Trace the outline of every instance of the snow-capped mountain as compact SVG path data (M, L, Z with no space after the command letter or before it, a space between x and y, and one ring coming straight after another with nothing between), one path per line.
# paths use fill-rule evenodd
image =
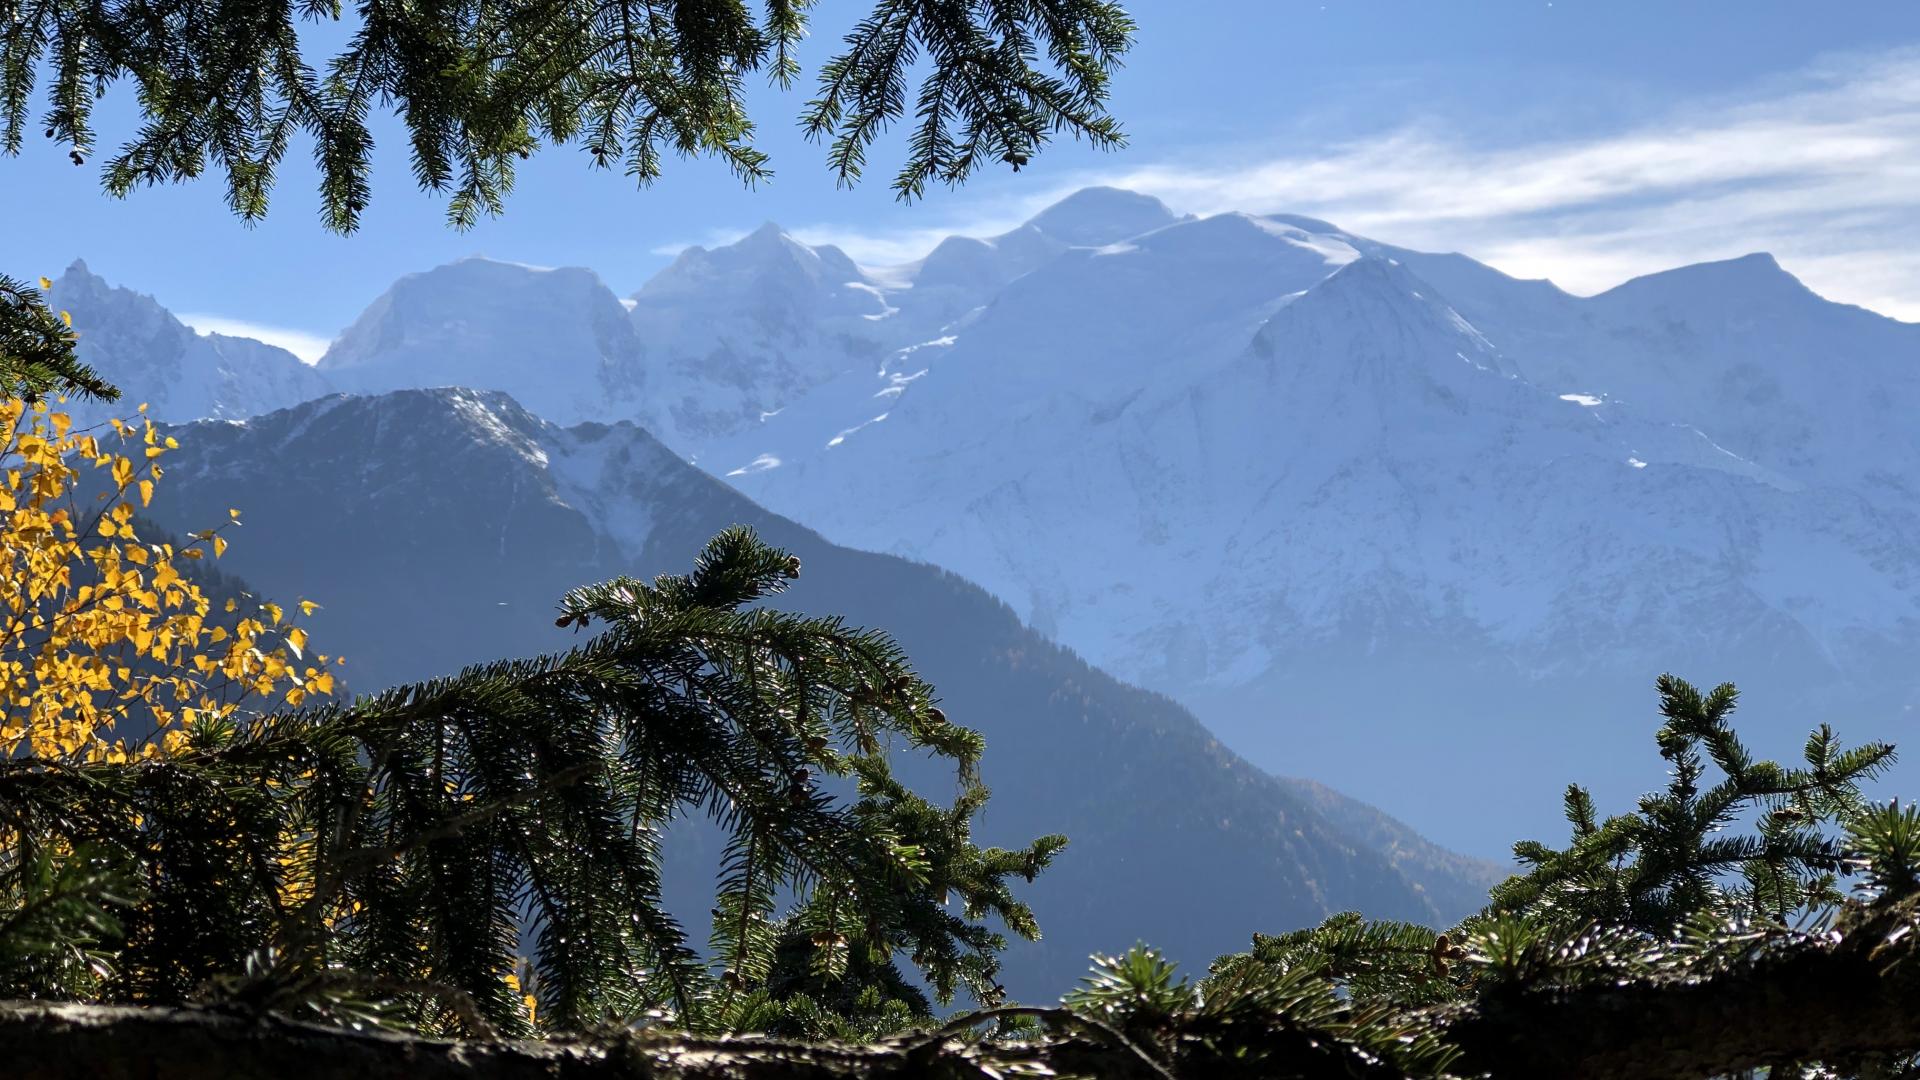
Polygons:
M871 370L914 331L896 327L883 289L835 248L801 245L771 223L736 243L712 250L691 247L631 298L622 301L591 271L579 268L546 269L473 257L402 278L363 312L320 361L319 368L344 390L375 393L404 388L459 386L510 393L538 415L562 423L640 421L692 457L709 438L738 432L830 377Z
M507 391L540 414L562 422L645 415L647 386L641 348L622 304L593 272L578 268L545 269L475 257L401 278L361 314L319 361L318 367L340 389L368 394L406 388L462 386Z
M689 250L631 298L619 301L593 274L469 260L403 279L369 309L321 364L347 389L461 385L512 392L536 414L565 423L633 421L756 500L845 544L935 562L987 587L1036 627L1120 676L1175 696L1262 767L1315 776L1489 854L1524 829L1550 829L1560 785L1577 778L1620 800L1646 784L1649 685L1658 671L1741 683L1768 739L1829 719L1854 738L1900 736L1920 694L1920 328L1819 298L1763 254L1648 276L1587 299L1453 255L1408 251L1296 215L1180 217L1143 195L1090 188L997 237L948 239L916 264L875 270L768 225L730 246ZM1518 774L1463 801L1433 777L1466 775L1492 761Z
M1482 807L1440 817L1443 836L1490 850L1520 820L1544 823L1557 786L1582 778L1619 797L1644 784L1650 680L1667 667L1702 681L1740 681L1778 736L1830 718L1858 738L1899 735L1920 692L1912 660L1920 640L1920 328L1819 299L1764 256L1653 275L1589 300L1507 277L1462 257L1405 252L1306 218L1227 214L1169 224L1121 242L1064 251L1006 286L975 316L889 358L875 377L826 385L703 459L756 499L849 545L936 562L988 587L1034 625L1123 677L1176 696L1262 765L1313 774L1405 815L1429 814L1442 799L1431 770L1457 775L1484 761L1548 763L1578 742L1586 774L1555 767L1487 791Z
M618 299L590 269L548 268L471 257L402 278L377 297L313 367L272 346L237 338L195 334L149 298L111 287L78 264L58 282L53 299L75 313L87 359L162 418L246 417L340 390L372 394L402 388L460 386L509 392L539 415L562 423L638 421L692 460L755 430L785 405L830 382L862 386L896 352L939 337L948 325L976 313L1010 282L1076 247L1099 246L1179 219L1155 199L1110 189L1088 189L998 237L951 239L919 262L878 272L860 267L831 245L806 245L771 222L731 245L687 249L628 299Z
M714 249L690 247L630 298L632 323L639 339L647 344L658 402L663 408L660 436L695 453L706 440L736 433L758 424L763 416L830 379L856 371L870 374L887 354L913 336L887 298L887 290L835 247L804 245L770 222L739 242Z
M1557 333L1492 309L1477 318L1510 349L1530 379L1555 387L1604 386L1610 395L1707 426L1729 450L1812 481L1857 482L1871 477L1912 490L1920 478L1920 428L1912 409L1920 400L1920 328L1819 298L1764 253L1642 277L1575 306L1579 327L1591 327L1589 334Z
M74 401L67 408L82 423L127 412L143 401L153 416L181 420L203 417L242 417L283 408L330 392L326 378L286 350L251 339L217 334L197 334L149 296L110 285L77 260L54 283L47 298L53 307L72 314L81 358L102 372L123 391L123 401L104 406Z
M196 423L173 429L181 444L151 512L162 525L185 533L243 507L245 526L219 565L274 597L313 597L323 605L312 621L314 647L346 656L345 675L363 689L440 675L484 659L568 648L581 639L552 625L552 606L567 588L617 575L684 572L707 537L740 522L802 557L803 573L782 603L892 632L939 693L946 713L987 736L983 775L995 791L979 827L981 843L1009 843L1060 830L1072 840L1053 868L1020 893L1031 898L1046 938L1009 950L1006 982L1018 997L1052 993L1085 971L1086 956L1149 940L1190 965L1246 945L1248 932L1305 925L1339 909L1443 923L1479 905L1498 869L1436 848L1399 823L1316 785L1275 778L1238 759L1173 701L1120 684L1034 632L984 591L932 566L837 547L689 465L634 424L559 426L538 419L503 394L447 389L331 397L245 421ZM701 865L700 831L671 833L668 894L696 919L710 901L713 864ZM932 794L950 789L951 773L924 777L925 763L906 759L899 767Z
M984 239L952 237L919 262L878 272L860 267L835 246L804 244L771 222L739 241L716 249L689 248L627 301L666 412L655 427L659 436L696 460L707 462L709 450L756 429L785 405L830 382L866 382L895 351L932 339L988 302L1008 283L1072 248L1104 245L1178 220L1158 199L1098 187L1078 193L1006 234Z
M1074 247L1101 247L1181 220L1158 199L1109 187L1094 187L1075 192L1011 231L988 238L949 236L920 261L901 268L892 277L912 286L899 292L899 302L920 314L922 324L945 325L991 299L1004 286Z
M690 459L706 462L709 449L753 431L785 405L830 382L865 382L896 351L930 339L990 301L1006 284L1071 249L1106 244L1179 219L1155 199L1110 189L1088 189L1054 206L1016 229L990 239L954 238L917 263L877 273L861 267L832 245L807 245L771 222L730 245L688 248L632 296L619 302L590 270L550 270L472 258L404 278L370 306L318 365L342 389L369 393L405 387L456 385L509 392L537 414L561 422L638 420Z

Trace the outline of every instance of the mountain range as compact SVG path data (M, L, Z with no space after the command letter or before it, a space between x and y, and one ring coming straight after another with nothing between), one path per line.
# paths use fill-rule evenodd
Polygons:
M447 674L482 659L565 649L578 639L553 625L552 608L569 587L622 574L683 573L708 536L739 522L801 557L802 574L783 604L891 631L939 694L946 714L986 735L982 774L994 792L978 828L981 843L1015 844L1052 830L1068 834L1071 847L1022 895L1030 897L1045 937L1011 949L1003 982L1017 995L1043 1001L1076 981L1090 955L1149 941L1190 966L1247 946L1250 933L1306 925L1340 909L1441 924L1481 905L1499 867L1437 849L1403 824L1316 784L1273 777L1231 752L1172 700L1121 684L1022 624L1010 609L975 586L931 565L843 548L763 508L686 462L634 424L555 426L497 392L442 389L324 398L244 421L208 420L168 428L182 444L148 513L163 527L185 534L244 506L244 524L219 566L267 595L321 602L310 624L314 646L345 655L344 680L364 689ZM669 832L669 902L696 917L710 904L715 838L693 821ZM902 772L935 797L954 781L925 762L904 761Z
M1848 738L1901 738L1920 704L1920 371L1920 328L1820 298L1764 255L1673 270L1588 298L1508 276L1462 255L1413 252L1289 214L1183 217L1136 193L1088 188L999 237L947 239L916 264L875 270L767 225L730 246L689 250L625 300L591 274L469 259L405 278L376 300L309 374L327 388L366 393L455 384L503 392L562 429L631 422L763 507L842 545L940 566L984 587L1026 624L1107 672L1176 699L1256 767L1325 781L1467 850L1493 854L1518 835L1554 832L1559 788L1580 779L1613 806L1656 782L1651 683L1659 671L1742 685L1762 752L1790 755L1808 726L1831 719ZM234 417L306 400L316 388L274 359L241 391L154 316L67 300L90 360L140 398L156 398L188 366L203 389L155 405L158 415ZM154 360L120 343L152 340ZM435 452L423 441L393 466Z
M84 261L76 260L54 283L46 299L54 309L71 311L84 331L80 350L89 363L108 373L126 393L149 405L154 415L179 418L244 417L279 408L330 392L331 383L289 351L247 338L215 334L197 334L150 297L111 284L91 272ZM121 405L73 402L67 407L77 423L89 424L124 411Z

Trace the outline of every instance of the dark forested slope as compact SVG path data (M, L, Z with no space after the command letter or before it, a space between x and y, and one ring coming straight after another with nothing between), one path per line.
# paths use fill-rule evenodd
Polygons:
M1029 892L1046 937L1009 954L1006 985L1019 997L1053 997L1073 983L1089 955L1149 940L1192 966L1245 945L1251 932L1303 926L1334 910L1359 908L1374 916L1445 922L1482 900L1495 869L1439 851L1382 815L1318 788L1276 778L1243 762L1170 699L1121 684L1021 624L1008 607L949 572L895 558L847 550L755 505L629 425L559 428L534 418L505 396L450 389L324 399L243 422L209 421L174 429L182 443L153 516L181 532L225 519L228 507L243 508L244 523L222 565L275 597L310 596L325 605L313 623L315 646L349 658L342 675L362 690L443 673L479 660L566 647L571 636L553 627L553 604L568 587L609 576L683 570L706 539L726 525L744 522L800 556L805 571L783 602L893 632L940 693L949 716L986 734L985 778L996 793L983 818L984 841L1008 843L1059 830L1073 845ZM701 838L689 832L684 865L699 865Z

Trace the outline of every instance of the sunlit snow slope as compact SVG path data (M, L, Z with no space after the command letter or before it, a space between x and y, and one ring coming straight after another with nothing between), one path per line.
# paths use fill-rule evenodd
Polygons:
M1659 274L1583 300L1455 256L1404 252L1308 219L1225 214L1057 254L1000 288L988 303L862 373L824 384L735 438L700 448L701 460L761 502L848 544L932 561L988 586L1032 623L1114 673L1176 696L1262 765L1324 779L1480 850L1495 850L1519 821L1545 828L1559 786L1581 778L1620 798L1658 779L1649 744L1653 676L1668 668L1700 681L1741 683L1774 753L1791 753L1809 724L1830 719L1853 737L1898 737L1912 726L1920 644L1920 328L1821 300L1764 255ZM1485 773L1502 777L1463 801L1452 783Z

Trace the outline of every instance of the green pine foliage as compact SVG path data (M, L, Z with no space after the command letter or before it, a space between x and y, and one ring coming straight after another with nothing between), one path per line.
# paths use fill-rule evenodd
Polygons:
M1525 870L1494 889L1486 909L1445 932L1342 913L1313 928L1275 936L1255 935L1252 951L1216 960L1203 987L1256 977L1305 979L1336 1002L1330 1013L1309 1014L1388 1031L1435 1052L1409 1059L1366 1047L1354 1034L1322 1026L1321 1031L1411 1076L1512 1074L1472 1041L1470 1019L1573 993L1733 984L1816 958L1855 950L1893 965L1884 949L1920 931L1920 812L1911 806L1869 803L1860 787L1892 765L1895 750L1884 743L1845 749L1825 724L1811 733L1794 768L1755 758L1730 725L1739 695L1730 684L1705 693L1669 674L1657 682L1663 719L1655 740L1669 771L1665 788L1642 797L1636 812L1600 819L1590 794L1575 784L1564 799L1572 836L1565 849L1525 840L1514 847ZM1920 1036L1904 1052L1872 1061L1773 1060L1780 1076L1896 1076L1920 1067ZM1190 1001L1167 1024L1176 1031L1199 1019Z
M985 919L1030 938L1039 932L1010 883L1035 877L1065 840L1049 836L1018 852L974 846L968 826L986 797L974 773L981 739L947 720L886 635L753 606L800 574L797 561L737 529L713 540L690 575L606 582L566 596L560 620L598 633L567 653L479 666L445 679L245 725L200 723L185 751L158 762L70 767L20 757L0 764L0 893L12 915L0 968L12 994L137 1002L211 1001L457 1035L522 1034L659 1020L695 1031L772 1022L808 1035L876 1033L929 1016L931 1003L902 970L909 967L941 1003L961 992L993 1005L1002 937ZM661 904L660 853L676 822L699 815L718 823L729 839L705 956ZM906 790L887 771L889 749L930 752L953 761L962 794L948 807Z
M1428 1025L1398 1021L1387 1006L1356 1001L1342 993L1338 984L1313 967L1263 963L1221 963L1198 985L1176 975L1175 966L1150 948L1137 947L1118 957L1096 957L1094 971L1062 1002L1073 1014L1100 1025L1135 1053L1154 1062L1164 1075L1240 1078L1299 1076L1391 1077L1440 1074L1455 1055Z
M1862 887L1878 897L1911 895L1920 891L1920 808L1910 804L1903 807L1896 801L1866 808L1846 821L1852 854L1852 866L1862 874Z
M0 918L0 999L35 996L85 998L111 962L110 946L124 938L124 928L115 910L129 906L138 885L109 857L91 848L61 854L44 848L22 849L14 855L20 860L5 897L9 902Z
M1252 951L1216 960L1208 977L1218 980L1250 967L1300 972L1331 984L1344 996L1358 1002L1422 1005L1455 998L1458 986L1449 978L1453 965L1464 956L1456 938L1420 925L1388 921L1368 921L1355 911L1332 915L1319 926L1278 935L1254 934Z
M0 394L33 402L49 396L75 396L98 401L114 401L120 392L77 357L75 350L76 337L66 316L48 309L42 293L30 285L0 275Z
M1514 845L1515 858L1526 869L1493 889L1486 909L1445 932L1402 923L1366 921L1358 912L1335 915L1318 927L1275 936L1255 935L1252 952L1215 961L1215 974L1254 965L1315 973L1353 1001L1420 1006L1467 999L1486 985L1617 973L1613 965L1642 952L1668 950L1661 964L1706 949L1721 928L1765 924L1783 928L1830 913L1847 901L1841 878L1877 865L1888 880L1903 881L1898 843L1865 854L1861 828L1880 838L1896 837L1908 812L1872 807L1859 788L1892 764L1895 749L1882 743L1845 750L1827 725L1812 732L1803 749L1804 766L1791 768L1755 759L1730 726L1738 695L1730 684L1704 694L1683 680L1665 674L1656 682L1664 722L1655 739L1670 772L1666 788L1642 797L1637 811L1600 820L1589 792L1573 784L1564 798L1572 838L1564 850L1527 840ZM1686 950L1671 951L1674 941L1692 942Z
M278 170L298 137L310 142L319 173L323 221L337 232L353 231L371 196L372 112L392 107L406 126L414 175L422 188L449 194L448 220L463 227L502 209L519 161L545 146L576 145L596 168L618 167L642 185L659 176L665 154L719 158L748 183L771 176L767 155L755 147L745 99L754 75L785 88L801 73L798 54L809 28L810 0L769 0L763 5L705 0L434 0L404 4L367 0L349 9L335 0L242 0L218 4L0 2L0 147L17 154L23 143L37 79L48 76L41 128L81 165L98 151L94 104L118 81L132 82L145 122L104 162L103 181L110 194L222 172L232 211L250 221L265 215ZM1020 167L1063 132L1105 149L1121 144L1123 134L1105 108L1112 72L1130 43L1133 22L1112 0L981 0L969 3L876 0L823 66L802 123L811 137L829 142L831 165L843 183L859 179L870 147L893 125L910 119L912 128L894 186L903 199L919 196L929 180L955 184L989 163ZM301 39L306 24L345 22L353 35L339 54L317 58Z
M1567 927L1593 922L1659 933L1698 915L1761 917L1783 922L1799 912L1835 904L1846 852L1835 830L1867 810L1859 785L1882 773L1893 762L1894 748L1880 743L1844 750L1827 725L1813 731L1802 750L1804 765L1792 769L1754 758L1729 725L1739 695L1730 684L1705 694L1669 675L1658 680L1664 726L1656 733L1660 754L1671 765L1667 789L1643 797L1637 812L1598 822L1590 796L1576 785L1566 792L1566 813L1573 832L1571 844L1561 851L1533 841L1515 845L1515 857L1532 870L1494 890L1495 909L1529 913Z

